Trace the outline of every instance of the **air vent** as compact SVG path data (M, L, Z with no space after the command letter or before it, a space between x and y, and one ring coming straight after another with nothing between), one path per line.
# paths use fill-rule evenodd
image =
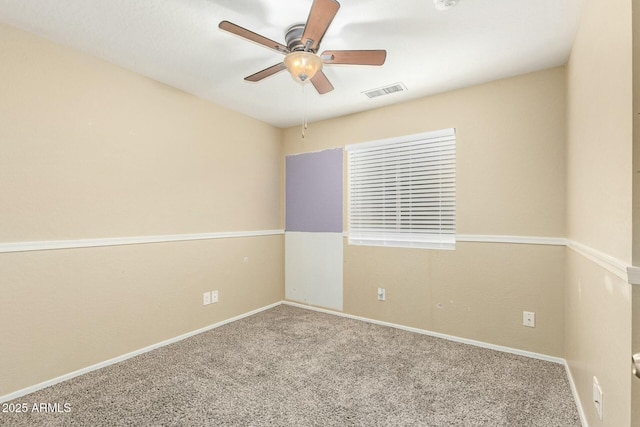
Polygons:
M369 91L363 92L367 97L372 98L390 94L402 91L407 90L403 83L397 83L392 85L381 88L375 89Z

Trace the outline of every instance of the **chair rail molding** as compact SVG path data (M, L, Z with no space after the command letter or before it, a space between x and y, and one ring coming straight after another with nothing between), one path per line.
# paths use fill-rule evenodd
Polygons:
M141 236L66 240L15 242L0 243L0 254L5 253L100 247L187 241L236 238L280 235L284 235L285 230L281 229L266 230L240 231ZM640 267L629 265L618 259L581 243L561 237L496 235L460 234L456 236L456 242L507 244L518 244L564 246L578 253L632 285L640 285ZM342 236L348 239L348 232L344 231Z
M20 242L0 243L0 253L24 252L35 251L85 248L128 245L202 240L220 239L280 235L284 234L284 230L277 230L240 231L184 234L125 237L66 240Z

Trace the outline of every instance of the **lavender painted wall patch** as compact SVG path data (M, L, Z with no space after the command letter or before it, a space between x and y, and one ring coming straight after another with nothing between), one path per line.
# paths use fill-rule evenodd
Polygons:
M287 156L286 161L286 231L317 232L342 232L343 228L343 150L340 148L311 153Z

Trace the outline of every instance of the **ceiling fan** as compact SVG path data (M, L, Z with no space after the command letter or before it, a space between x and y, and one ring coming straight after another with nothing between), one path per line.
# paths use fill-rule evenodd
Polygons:
M264 46L285 56L284 61L244 78L248 81L257 82L281 71L287 69L295 80L300 83L311 82L319 94L324 94L335 89L321 69L324 64L368 65L379 66L384 64L386 57L386 50L327 50L317 55L323 37L340 7L339 3L334 0L314 0L307 20L306 24L297 24L288 28L285 34L286 46L232 23L228 21L220 21L219 28Z

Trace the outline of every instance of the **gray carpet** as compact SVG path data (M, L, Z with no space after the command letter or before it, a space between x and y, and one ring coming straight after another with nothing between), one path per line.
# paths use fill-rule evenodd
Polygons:
M552 363L504 353L280 304L272 309L17 399L11 403L58 403L61 410L68 404L69 413L0 414L0 424L14 426L80 425L85 426L368 426L547 426L558 427L581 426L563 366Z

